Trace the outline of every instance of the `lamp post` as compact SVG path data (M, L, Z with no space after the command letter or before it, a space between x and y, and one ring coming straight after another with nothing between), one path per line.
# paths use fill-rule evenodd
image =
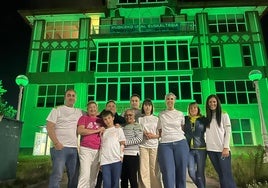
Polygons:
M19 93L18 102L17 113L16 120L20 120L20 118L21 105L22 97L23 89L27 84L28 86L29 81L27 77L24 75L18 75L15 80L17 85L19 86Z
M263 143L266 154L265 159L267 160L268 148L268 142L267 131L264 119L263 111L261 101L259 87L259 81L262 77L262 72L258 70L251 70L248 76L251 81L253 81L254 86L255 88L256 94L258 105L259 112L261 124L262 135ZM263 162L268 162L268 161L265 161Z

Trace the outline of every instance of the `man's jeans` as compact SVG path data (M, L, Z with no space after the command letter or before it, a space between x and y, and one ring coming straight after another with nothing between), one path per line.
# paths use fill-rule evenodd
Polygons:
M62 179L64 171L65 167L66 168L68 179L68 188L73 188L77 187L78 179L79 168L79 164L78 153L77 148L65 147L61 150L56 150L55 148L51 148L50 151L52 163L52 172L50 176L49 183L49 188L60 188L60 183Z

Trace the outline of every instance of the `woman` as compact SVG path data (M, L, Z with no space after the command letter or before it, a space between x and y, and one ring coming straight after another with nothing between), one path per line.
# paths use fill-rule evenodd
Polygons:
M80 117L78 121L77 133L81 135L80 144L80 153L79 151L80 167L78 184L77 188L94 187L96 183L99 166L99 151L101 144L101 139L100 135L102 134L105 129L103 126L103 122L100 117L97 117L98 111L98 107L96 101L89 101L87 105L87 114Z
M143 140L139 147L140 147L140 179L139 184L140 182L140 188L160 188L162 187L160 177L160 172L159 167L157 161L157 153L159 134L157 128L158 117L156 117L153 113L153 104L151 100L146 98L143 102L142 107L142 111L141 111L144 116L139 118L138 120L141 125L143 129Z
M206 153L206 149L205 136L206 126L207 122L205 117L201 115L200 109L197 102L193 102L188 105L188 114L185 118L184 132L190 149L188 160L188 172L190 177L194 183L198 188L205 188L206 181L205 178L205 171Z
M122 168L121 179L121 188L128 188L128 180L130 183L131 188L138 188L138 184L137 175L139 168L139 145L141 142L143 138L143 134L141 125L135 122L135 111L132 109L127 109L125 112L126 125L123 128L124 133L126 138L124 153Z
M231 134L231 124L230 119L228 113L222 112L221 103L218 97L213 94L207 97L206 104L206 113L208 120L208 125L206 129L206 135L207 153L219 177L220 184L221 188L236 188L235 182L233 178L231 166L231 156L229 143Z
M160 112L159 116L158 127L161 139L158 148L158 156L159 164L162 175L163 183L165 188L186 188L186 170L187 166L189 149L182 127L184 124L184 116L182 112L177 110L174 108L176 97L173 93L169 93L165 96L165 100L167 109L161 112Z

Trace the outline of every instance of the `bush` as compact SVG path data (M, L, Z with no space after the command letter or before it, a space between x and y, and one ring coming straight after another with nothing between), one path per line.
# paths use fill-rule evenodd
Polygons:
M267 172L268 165L267 163L263 163L263 158L265 154L265 151L263 147L259 145L259 146L254 149L256 150L248 151L249 152L235 157L235 158L232 162L233 169L233 173L235 177L236 182L239 187L260 187L257 185L262 185L262 187L268 187L267 181L268 177L268 170Z
M2 96L3 96L4 93L6 93L6 91L3 87L2 85L2 81L0 79L0 115L11 118L14 118L17 112L13 107L14 106L11 106L4 100Z

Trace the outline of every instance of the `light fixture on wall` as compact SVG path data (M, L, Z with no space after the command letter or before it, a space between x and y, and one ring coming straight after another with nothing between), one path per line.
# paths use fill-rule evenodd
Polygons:
M17 85L19 86L19 93L18 102L17 113L16 120L20 120L20 118L21 104L22 98L23 88L28 85L29 81L27 77L24 75L18 75L15 80Z

